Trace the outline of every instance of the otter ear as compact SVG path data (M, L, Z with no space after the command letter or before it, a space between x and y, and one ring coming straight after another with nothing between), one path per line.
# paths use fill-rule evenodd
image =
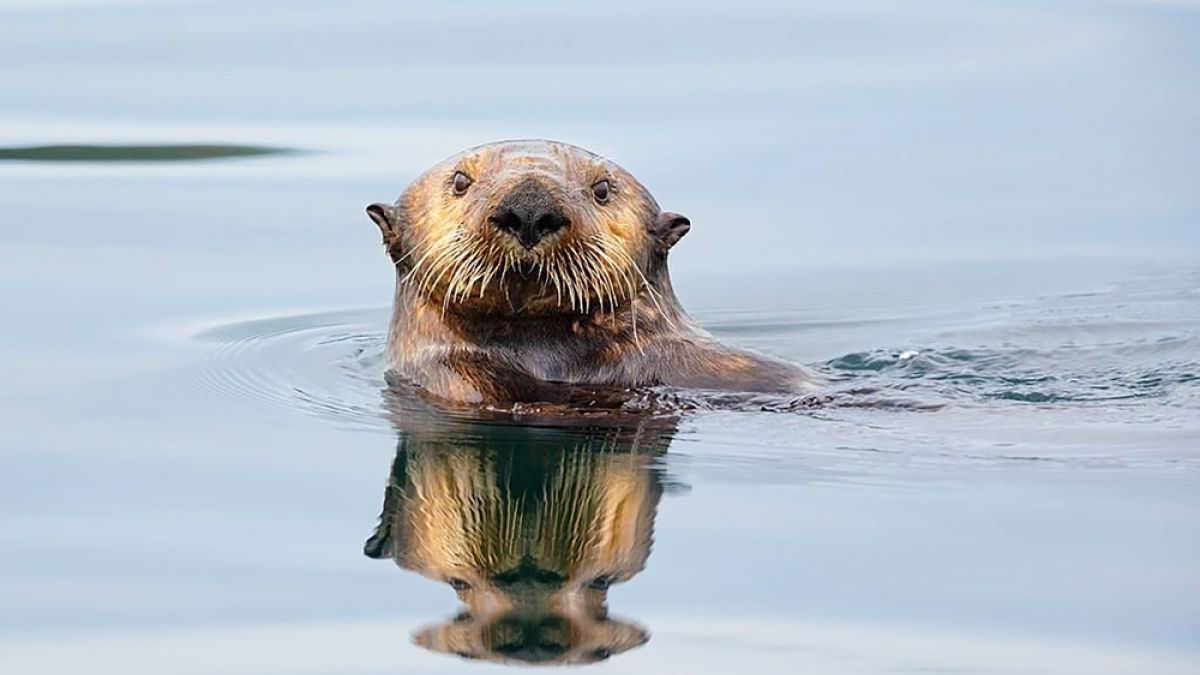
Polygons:
M395 205L376 202L366 208L367 215L374 221L381 231L385 246L391 246L399 236L401 227L401 219Z
M661 212L657 218L654 229L655 236L658 240L659 249L664 252L674 246L690 229L690 220L685 216L672 212Z

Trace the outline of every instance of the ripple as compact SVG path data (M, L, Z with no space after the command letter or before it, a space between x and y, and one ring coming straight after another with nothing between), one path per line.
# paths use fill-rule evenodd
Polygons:
M1064 347L1058 349L933 347L853 352L830 360L817 367L831 379L831 387L817 396L786 396L681 390L655 386L637 394L627 403L632 409L684 411L807 412L840 408L930 412L948 406L973 406L999 402L1046 404L1095 403L1169 397L1180 388L1200 385L1200 361L1171 358L1184 353L1200 353L1196 338L1188 337L1145 343L1139 360L1132 345L1087 349ZM301 408L346 424L385 419L379 393L387 387L383 374L386 310L339 311L264 318L209 328L194 337L212 346L190 378L194 386L220 396L248 400L279 408Z
M1200 353L1200 340L1190 337L1143 345L1141 351L1130 345L1084 348L1065 346L1053 349L1005 348L941 348L855 352L825 362L824 370L852 382L870 381L874 387L905 392L909 395L926 396L931 404L938 401L970 405L989 400L1029 403L1093 403L1138 399L1171 397L1179 387L1194 384L1200 371L1200 360L1174 358L1182 352Z
M1184 440L1196 430L1195 411L1200 401L1200 347L1195 334L1178 334L1157 339L1133 339L1117 344L1057 345L967 347L933 345L851 352L815 365L831 382L816 396L790 397L652 387L625 397L617 414L667 414L685 419L679 435L692 441L673 450L719 472L729 471L725 457L760 458L786 467L795 480L817 468L832 476L878 472L894 477L912 467L1027 465L1085 468L1193 466L1198 459ZM575 409L533 406L467 411L431 411L429 403L391 392L383 376L387 309L381 308L266 317L210 327L191 336L204 347L202 356L178 380L191 396L240 407L314 416L342 429L395 432L399 416L408 424L479 423L557 426L601 423Z
M217 326L196 334L194 339L212 345L200 362L183 377L183 386L201 395L243 402L279 410L302 410L345 427L381 428L386 426L386 415L380 403L380 391L386 387L383 377L383 353L385 338L380 322L386 315L377 310L348 310L266 318Z

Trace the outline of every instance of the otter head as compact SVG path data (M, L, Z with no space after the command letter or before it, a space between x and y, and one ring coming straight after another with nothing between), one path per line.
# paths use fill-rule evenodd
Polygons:
M443 161L417 178L395 204L372 203L366 210L383 233L383 240L402 281L417 298L440 306L443 312L549 314L616 310L644 290L654 294L656 281L665 276L666 253L691 227L686 217L661 210L647 189L626 171L609 160L574 146L550 141L508 141L479 146Z

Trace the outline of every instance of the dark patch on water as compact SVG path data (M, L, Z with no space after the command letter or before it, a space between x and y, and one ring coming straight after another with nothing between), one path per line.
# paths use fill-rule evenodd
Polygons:
M0 161L83 162L171 162L253 157L297 152L293 149L265 146L218 144L108 145L80 144L76 145L48 145L0 148Z

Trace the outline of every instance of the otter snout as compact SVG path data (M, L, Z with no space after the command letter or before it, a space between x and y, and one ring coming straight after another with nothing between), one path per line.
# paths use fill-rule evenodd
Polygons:
M524 249L531 249L547 236L570 226L571 222L566 212L551 192L534 179L526 179L513 188L499 203L489 218L489 222L498 229L516 238Z

